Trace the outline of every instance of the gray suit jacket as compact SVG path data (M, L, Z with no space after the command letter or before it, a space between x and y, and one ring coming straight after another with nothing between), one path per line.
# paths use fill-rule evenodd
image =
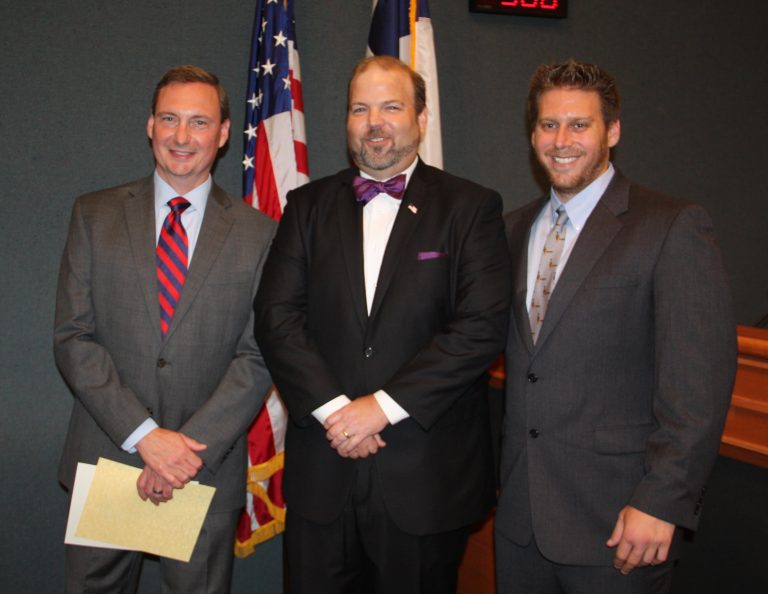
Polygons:
M525 306L529 228L548 196L507 215L506 226L512 258L517 267L506 358L507 382L501 473L502 488L496 522L497 530L516 543L527 544L533 535L545 557L560 563L582 565L610 564L615 552L605 546L620 510L627 504L685 528L697 527L704 484L716 456L735 374L736 352L735 330L728 284L708 215L698 206L666 197L631 183L617 172L583 229L556 286L536 346L532 344Z
M140 455L126 453L119 447L149 414L164 428L180 431L208 445L201 455L205 465L196 479L218 488L210 509L218 511L238 509L244 503L246 458L245 432L262 403L271 382L253 336L252 302L275 226L271 220L213 185L184 289L165 340L160 333L155 265L155 226L153 177L79 197L75 203L59 276L53 349L58 367L76 397L59 470L59 481L71 488L78 461L95 463L100 456L142 467Z

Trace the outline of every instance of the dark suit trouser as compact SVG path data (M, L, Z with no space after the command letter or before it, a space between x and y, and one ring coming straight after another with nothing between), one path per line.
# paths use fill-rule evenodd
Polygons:
M636 568L627 577L611 566L579 566L558 564L545 558L540 551L534 539L526 546L520 546L496 532L495 538L497 585L498 594L666 594L670 593L673 564L672 560L660 565Z
M227 594L230 590L235 532L239 511L208 514L189 563L160 557L162 584L161 591L165 594ZM66 593L71 594L133 594L137 588L143 553L111 549L66 545Z
M289 593L296 594L455 594L459 566L469 535L468 528L432 535L420 536L406 533L399 529L391 519L384 505L372 465L372 458L358 461L358 474L352 497L337 520L327 525L316 524L291 513L289 501L286 519L286 544Z

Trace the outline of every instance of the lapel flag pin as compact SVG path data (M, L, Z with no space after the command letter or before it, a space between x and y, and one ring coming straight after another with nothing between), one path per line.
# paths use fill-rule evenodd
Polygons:
M407 207L413 214L417 214L418 210L417 207L412 204L408 204Z

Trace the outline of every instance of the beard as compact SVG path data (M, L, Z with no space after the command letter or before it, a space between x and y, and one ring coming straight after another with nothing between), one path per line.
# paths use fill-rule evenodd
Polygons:
M390 169L411 155L418 151L419 140L418 138L413 142L400 147L393 145L387 149L383 147L375 147L372 149L367 148L362 141L357 151L350 149L350 155L355 164L361 169L375 171L380 171ZM377 129L373 128L368 133L367 137L375 137L382 136L381 132Z
M545 170L553 188L561 198L569 198L575 196L589 185L605 171L609 157L609 149L606 143L601 143L598 151L576 171L565 173L552 169L546 159L540 161ZM553 151L546 157L559 156L570 156Z

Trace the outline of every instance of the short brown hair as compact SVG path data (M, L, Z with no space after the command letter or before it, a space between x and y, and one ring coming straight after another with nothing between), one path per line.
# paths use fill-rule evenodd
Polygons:
M216 75L202 68L192 65L179 65L172 68L166 72L157 84L154 93L152 101L152 114L154 115L160 90L168 85L176 83L202 83L212 85L216 90L219 98L220 114L222 122L230 118L229 100L226 92Z
M397 58L387 55L380 55L378 56L370 56L358 62L354 68L348 86L348 101L349 99L349 92L352 83L356 77L366 71L370 66L375 65L385 71L395 69L407 73L412 83L414 90L414 106L417 115L422 113L426 106L426 85L424 80L421 75L413 70L406 64Z
M541 95L548 90L559 88L574 89L597 92L600 99L602 116L606 126L618 120L620 115L620 99L617 82L614 78L597 65L579 62L570 58L568 61L560 64L547 64L539 66L531 79L527 103L527 118L529 126L533 129L538 118L539 102Z

